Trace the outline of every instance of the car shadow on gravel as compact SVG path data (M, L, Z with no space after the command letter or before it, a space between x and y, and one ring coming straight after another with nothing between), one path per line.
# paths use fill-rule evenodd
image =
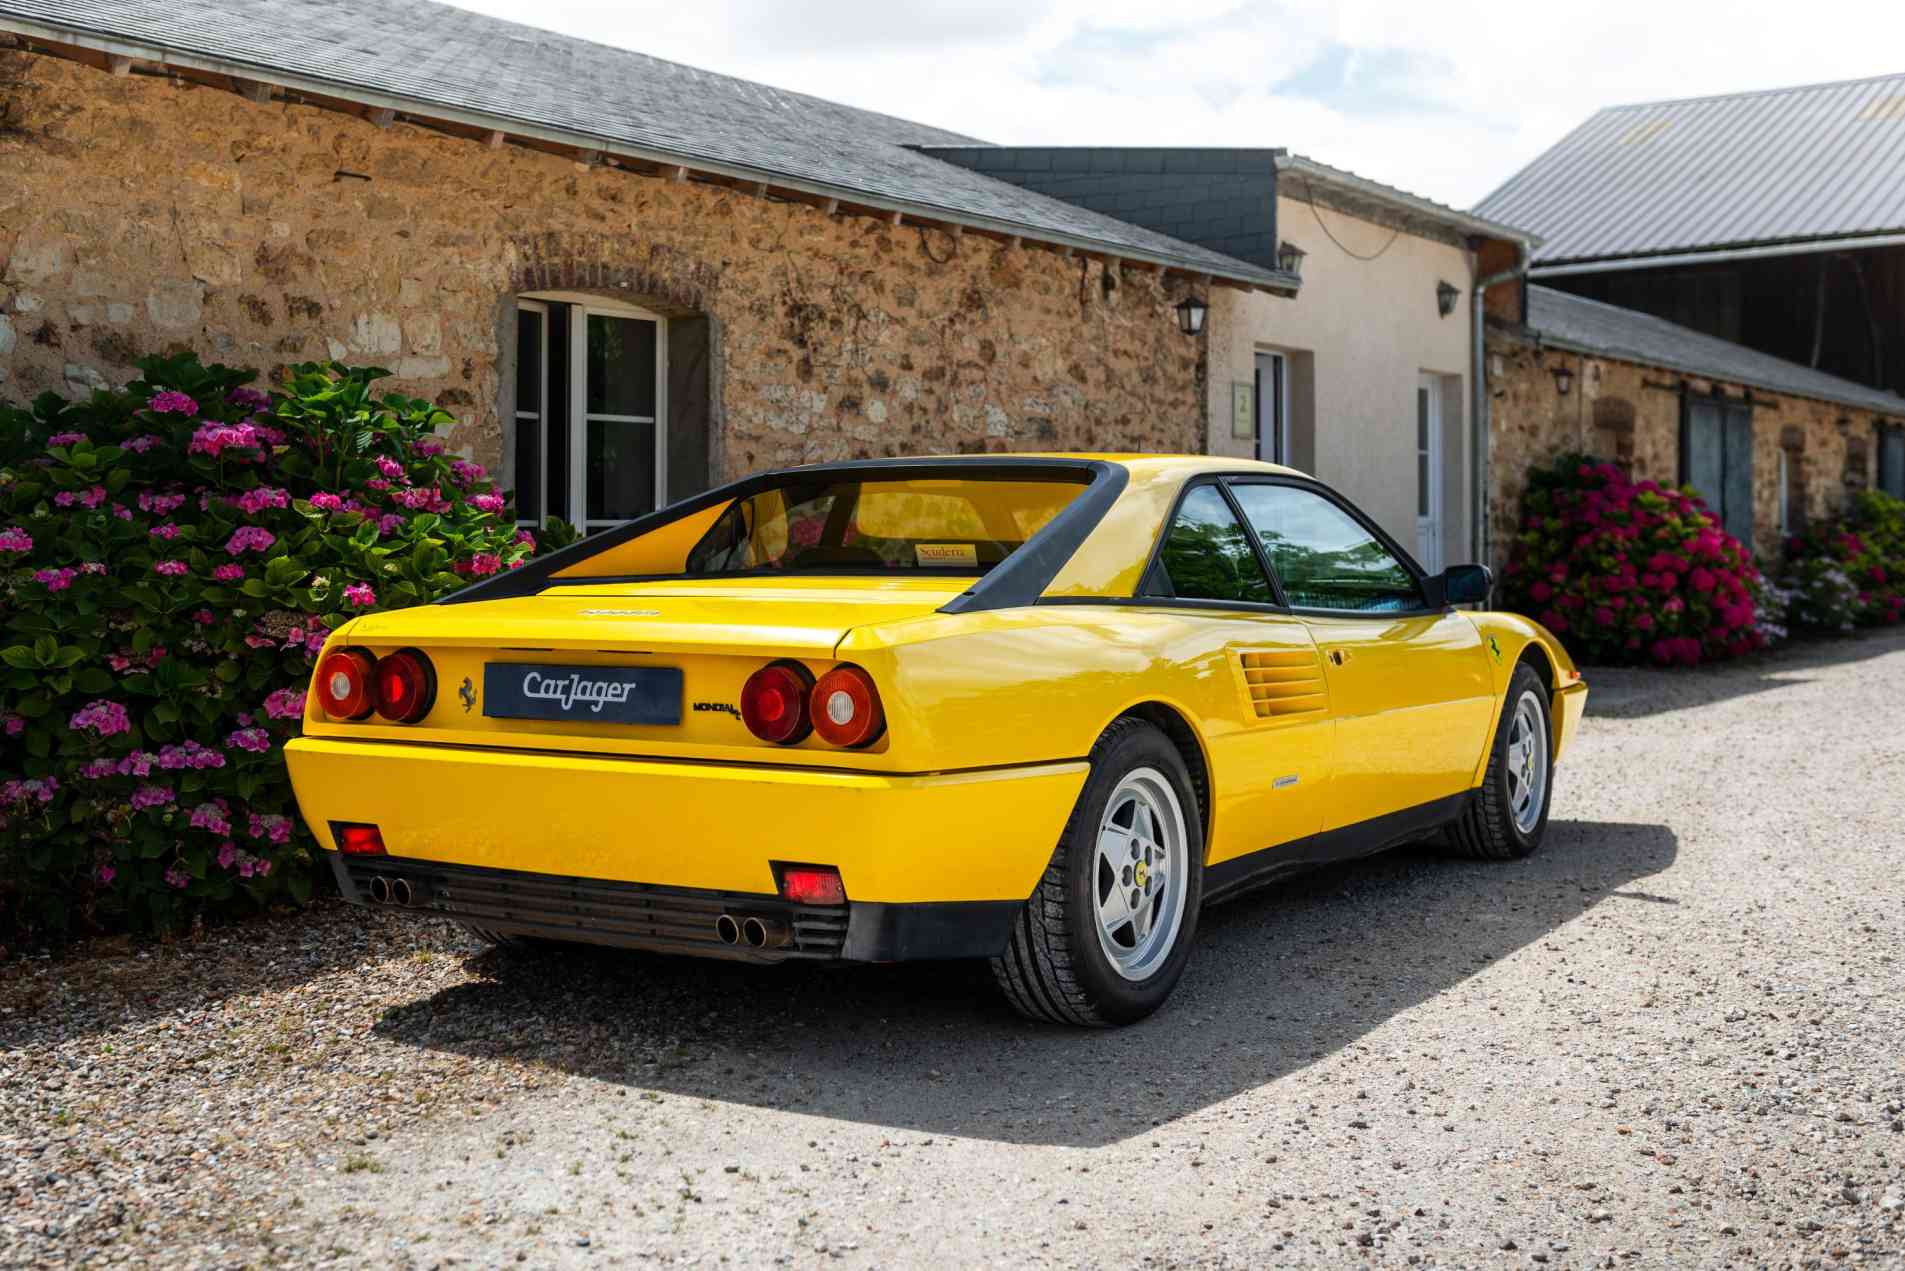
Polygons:
M1669 712L1706 706L1736 698L1788 688L1809 682L1806 672L1905 651L1904 629L1863 633L1850 637L1809 640L1736 661L1695 668L1666 669L1587 666L1581 669L1591 688L1586 708L1590 717L1609 719L1638 719Z
M1555 821L1543 852L1526 861L1486 864L1405 852L1328 869L1209 910L1201 921L1196 954L1175 996L1157 1016L1122 1031L1079 1030L1027 1023L1002 1004L984 964L917 964L883 967L752 966L591 950L493 951L471 960L483 978L386 1011L375 1031L393 1041L476 1056L506 1055L633 1088L915 1131L1026 1143L1090 1146L1117 1142L1282 1077L1365 1036L1379 1025L1601 905L1665 899L1631 886L1673 863L1677 839L1664 825Z

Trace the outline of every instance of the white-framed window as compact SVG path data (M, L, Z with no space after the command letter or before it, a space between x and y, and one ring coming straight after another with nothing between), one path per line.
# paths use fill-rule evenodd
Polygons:
M525 524L538 524L551 515L568 521L587 535L655 510L667 501L666 384L667 318L645 309L588 295L551 292L529 294L517 299L517 351L513 454L519 514Z
M1288 357L1278 352L1257 352L1255 360L1256 422L1255 456L1258 460L1288 465L1293 463L1291 437L1290 384Z

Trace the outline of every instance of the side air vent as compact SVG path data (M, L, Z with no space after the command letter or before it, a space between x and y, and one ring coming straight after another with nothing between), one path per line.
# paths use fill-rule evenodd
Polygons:
M1266 720L1323 713L1327 707L1327 697L1318 654L1312 649L1245 652L1240 658L1250 704L1257 718Z

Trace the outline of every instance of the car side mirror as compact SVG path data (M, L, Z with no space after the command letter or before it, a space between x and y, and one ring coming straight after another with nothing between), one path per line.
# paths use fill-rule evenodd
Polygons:
M1431 581L1441 593L1441 602L1446 605L1473 604L1486 604L1492 590L1492 571L1484 565L1465 564L1450 567Z

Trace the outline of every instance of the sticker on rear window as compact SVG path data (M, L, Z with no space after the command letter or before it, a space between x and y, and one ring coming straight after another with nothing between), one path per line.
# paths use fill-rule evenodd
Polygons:
M978 563L976 546L972 544L942 544L923 543L915 545L916 563L921 566L977 567Z

